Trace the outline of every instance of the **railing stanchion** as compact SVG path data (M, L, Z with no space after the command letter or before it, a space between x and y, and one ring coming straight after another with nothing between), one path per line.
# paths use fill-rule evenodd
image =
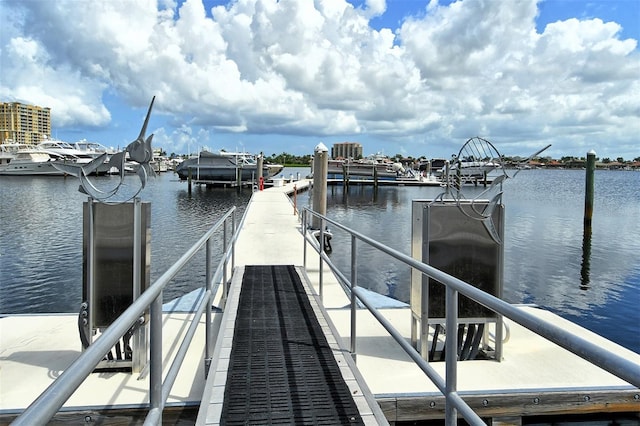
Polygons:
M134 210L133 242L134 246L133 251L133 277L132 284L133 300L138 299L143 291L141 277L142 253L142 204L140 198L136 197L133 204ZM132 338L133 343L132 366L132 372L139 373L146 367L147 359L147 347L146 332L144 327L137 327L134 332Z
M223 228L223 252L226 253L227 251L227 222L225 221ZM226 289L228 279L227 268L228 270L227 265L228 261L227 260L225 256L224 261L223 279L225 287Z
M161 411L164 405L164 401L162 401L162 371L163 367L162 362L162 292L161 290L156 298L155 298L150 307L150 374L150 409L156 409L160 410L159 419L159 424L162 424L162 415Z
M231 217L232 221L232 227L233 233L232 231L233 238L232 245L231 266L232 272L235 268L235 252L236 232L237 232L236 223L235 210L234 210Z
M357 353L356 340L356 330L357 298L355 290L357 286L357 254L356 245L357 241L355 236L351 235L351 292L350 296L351 302L351 341L350 350L352 358L356 360Z
M323 264L324 242L324 234L325 222L323 217L320 221L319 244L320 249L319 264L319 296L321 301L323 301Z
M302 224L303 246L303 267L306 271L307 259L307 243L306 239L307 233L307 211L306 207L303 211L302 220Z
M453 396L457 391L457 360L458 356L457 352L458 344L457 320L458 312L458 292L450 286L446 286L446 340L445 349L446 391L445 424L448 426L456 426L457 422L457 411L453 402Z
M212 358L211 351L212 342L211 339L211 331L212 309L212 301L208 299L205 314L205 377L207 376ZM212 290L211 256L212 252L211 248L212 242L209 238L206 243L206 272L205 295ZM208 298L213 299L213 295Z

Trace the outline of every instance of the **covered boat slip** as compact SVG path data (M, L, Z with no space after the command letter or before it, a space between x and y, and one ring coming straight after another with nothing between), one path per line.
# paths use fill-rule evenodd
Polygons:
M323 266L323 296L321 304L318 295L320 278L318 257L310 255L314 250L307 244L308 259L305 266L301 224L287 194L306 185L309 181L300 181L254 193L246 211L235 250L235 266L229 300L241 297L240 285L247 265L279 266L294 265L315 316L365 424L385 423L384 419L375 418L377 408L366 397L356 398L369 389L389 423L444 418L444 398L433 384L366 309L357 309L357 368L348 368L352 361L348 352L351 333L349 299L327 265ZM458 362L458 393L485 419L501 420L509 418L516 424L522 417L549 414L612 412L640 412L640 390L607 372L511 321L505 320L510 338L503 343L503 361L479 360ZM75 315L31 315L0 318L0 413L18 413L31 403L80 353ZM213 354L220 362L211 364L209 376L205 384L203 363L204 332L202 322L190 347L185 364L170 394L168 406L200 404L199 424L220 422L221 398L224 394L223 363L228 361L232 350L233 320L222 318L225 322L219 336L224 336ZM138 375L112 372L92 374L65 405L63 410L138 408L148 403L148 378L138 379ZM534 307L524 306L518 308L585 338L640 365L640 356L551 313ZM410 342L411 333L411 308L383 296L376 296L376 304L390 323ZM185 332L188 313L166 313L162 316L167 332L164 339L163 360L176 350L174 336ZM444 362L432 362L432 366L444 377ZM224 311L228 317L233 310L233 302Z

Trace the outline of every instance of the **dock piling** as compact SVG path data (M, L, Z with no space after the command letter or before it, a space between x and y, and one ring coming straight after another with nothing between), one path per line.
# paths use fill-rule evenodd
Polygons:
M313 192L313 210L321 215L326 215L327 197L327 182L328 160L328 149L322 142L314 148L314 157ZM321 229L322 225L321 220L315 216L312 219L311 229Z
M377 169L375 165L373 165L373 174L374 184L374 188L377 188L378 186L378 176Z
M585 198L585 203L583 227L583 252L581 270L581 283L580 288L584 290L589 289L590 279L590 265L591 245L592 223L594 192L594 182L595 160L596 154L594 150L587 152Z
M258 176L257 176L259 183L259 189L261 192L264 188L263 166L263 154L261 151L259 156L258 154L257 161L257 172Z
M591 226L593 211L594 187L595 158L596 154L594 150L587 152L586 175L585 202L584 219L584 223L585 231L588 227L590 231Z

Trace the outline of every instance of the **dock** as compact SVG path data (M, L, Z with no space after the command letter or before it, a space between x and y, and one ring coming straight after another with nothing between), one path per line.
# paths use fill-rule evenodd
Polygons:
M504 358L501 362L481 360L465 361L458 364L459 391L479 414L494 419L520 418L530 415L546 415L592 413L599 411L640 413L640 390L607 372L510 321L504 320L509 332L509 340L504 343ZM359 309L358 314L358 338L357 369L390 423L444 418L444 398L439 391L366 309ZM299 183L289 183L283 186L256 193L250 202L237 247L238 265L303 265L303 241L298 218L294 214L287 194L305 187ZM323 274L323 305L343 347L348 348L350 339L349 298L326 265ZM629 358L640 365L639 355L550 312L533 306L522 306L521 308ZM387 319L409 340L412 314L408 305L399 306L398 301L380 296L379 306ZM305 270L316 296L319 290L319 272L317 258L312 256ZM433 363L444 377L444 363Z
M229 297L230 303L222 323L222 331L206 385L197 423L209 425L282 424L333 424L376 425L385 423L382 413L362 379L356 380L357 371L349 356L338 344L316 299L307 297L311 291L302 271L292 265L254 265L239 268L235 274Z
M337 185L346 186L397 186L432 187L445 187L447 183L443 180L432 176L428 177L414 177L378 178L362 176L350 177L344 178L337 178L331 177L327 179L327 184L333 186ZM490 178L486 179L482 178L470 179L462 183L467 186L489 186L494 181Z
M247 415L304 416L300 423L323 424L322 419L347 419L355 424L380 424L444 419L444 396L365 308L357 311L358 352L355 361L348 350L350 339L350 299L326 265L323 270L323 298L318 297L320 273L317 257L312 256L304 268L302 226L288 194L311 185L309 180L301 180L255 192L247 207L236 247L235 268L225 311L216 313L222 324L207 378L203 369L204 336L202 322L188 352L185 366L171 392L166 407L197 412L197 424L235 424L230 413L245 415L237 424L248 424ZM522 424L522 419L529 416L604 413L640 413L640 389L506 319L508 340L503 343L503 360L472 360L458 363L458 392L480 416L496 424ZM20 413L81 353L75 314L6 316L0 319L0 423ZM290 293L314 314L299 314L316 321L303 332L275 350L273 369L259 368L256 394L234 406L224 407L228 386L248 387L226 380L231 376L242 376L234 366L250 355L242 345L233 350L237 338L253 328L236 328L241 323L258 324L264 335L272 321L281 321L288 325L299 322L276 317L281 310L265 312L273 303L260 304L259 318L239 319L246 306L240 306L240 300L250 281L266 282L260 273L272 277L285 274L291 282ZM107 411L124 412L144 408L148 403L149 378L145 375L112 372L92 374L63 407L60 414L75 415L75 420L100 420ZM334 381L329 384L311 380L300 384L300 370L284 368L297 362L292 358L284 360L282 351L310 347L310 336L322 353ZM640 355L542 309L532 306L518 307L583 337L640 365ZM163 315L163 323L168 330L164 340L163 361L176 351L172 339L186 332L186 322L192 313L168 304ZM390 323L409 340L411 321L410 306L379 295L378 307ZM326 393L327 385L335 389L336 401L332 407L322 405L310 387ZM432 366L444 377L444 363L433 362ZM264 339L250 344L267 346L272 341ZM254 424L277 422L261 417ZM277 381L278 386L265 385L265 379ZM275 335L273 342L284 342L284 337ZM250 352L266 356L260 348ZM319 367L297 364L302 369ZM167 360L163 365L165 372L169 367ZM317 330L323 330L318 341Z

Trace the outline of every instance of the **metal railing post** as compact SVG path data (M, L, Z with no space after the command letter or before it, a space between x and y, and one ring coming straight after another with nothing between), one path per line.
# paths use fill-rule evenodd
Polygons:
M307 243L306 239L307 231L307 211L306 207L303 211L302 220L302 224L303 246L303 267L306 271L307 259Z
M235 252L236 232L237 232L236 223L235 210L234 210L231 217L232 221L232 234L233 236L231 256L231 266L232 272L235 268Z
M133 300L139 298L142 291L141 273L142 251L142 240L141 236L142 228L141 198L136 197L133 204L134 210L133 243L133 275L132 280L133 286L132 290ZM147 362L147 347L145 326L143 325L135 329L133 337L132 372L138 373L142 371Z
M319 264L319 296L321 301L323 301L323 264L324 242L324 236L325 222L323 218L320 221L319 245L320 249Z
M162 401L162 309L162 292L161 290L156 298L155 298L150 307L150 325L151 329L150 334L150 394L149 398L151 410L156 409L160 410L158 425L162 423L162 415L161 411L164 405L164 401Z
M211 336L212 303L208 300L205 315L205 361L204 365L205 369L205 377L207 376L211 362L212 357L211 352L211 344L212 346ZM205 295L213 290L212 289L211 256L212 252L211 248L212 242L209 238L206 243L206 281L205 286L206 290Z
M223 253L227 253L227 223L226 220L223 226ZM227 263L228 263L226 258L225 256L224 261L223 280L225 284L225 288L226 287L228 279L227 267Z
M458 302L458 292L450 286L446 286L446 331L445 356L446 364L445 368L446 372L445 381L446 391L445 424L448 426L457 426L457 411L452 401L452 395L456 394L457 390L457 362L458 334L457 330Z
M351 292L350 296L351 302L351 341L350 350L352 358L356 360L357 353L356 340L356 325L357 303L357 298L355 290L357 286L357 256L356 245L357 241L355 236L353 234L351 237Z
M96 258L95 253L96 249L95 238L95 216L94 201L90 196L87 203L88 209L88 217L89 223L88 227L87 256L87 265L88 269L87 276L88 281L86 299L84 302L88 304L87 314L89 342L92 343L93 339L93 331L95 302L94 299L96 267Z

